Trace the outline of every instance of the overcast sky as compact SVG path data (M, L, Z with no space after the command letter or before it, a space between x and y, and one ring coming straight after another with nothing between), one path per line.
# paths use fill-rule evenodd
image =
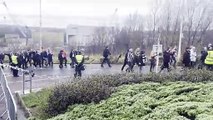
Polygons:
M43 26L52 27L65 27L69 24L98 25L102 25L109 24L113 19L128 15L128 14L133 13L137 11L142 14L147 14L150 10L151 0L42 0L42 16ZM32 26L39 26L39 0L4 0L6 3L10 13L17 24ZM2 4L0 6L0 23L12 23L11 18L8 14L8 12ZM116 9L117 11L115 15Z

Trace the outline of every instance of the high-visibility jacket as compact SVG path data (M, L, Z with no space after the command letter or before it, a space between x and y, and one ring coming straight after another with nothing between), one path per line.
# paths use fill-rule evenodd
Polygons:
M82 62L84 57L82 56L84 55L76 55L76 61L78 64Z
M213 50L209 51L208 50L208 54L205 60L205 64L209 65L213 65Z
M17 56L13 55L11 57L13 65L14 64L18 64Z

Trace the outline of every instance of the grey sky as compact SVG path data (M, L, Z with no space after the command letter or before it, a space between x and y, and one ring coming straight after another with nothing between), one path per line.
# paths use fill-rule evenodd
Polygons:
M80 24L97 25L101 25L108 24L115 16L113 15L117 7L116 16L121 17L137 11L142 14L147 14L150 10L150 5L152 0L42 0L42 10L43 22L43 26L47 26L64 27L68 24ZM31 26L39 26L39 0L4 0L7 4L9 11L17 22L22 25L25 24ZM0 10L0 23L11 23L10 16L9 18L7 11L1 3ZM6 16L6 19L3 17Z

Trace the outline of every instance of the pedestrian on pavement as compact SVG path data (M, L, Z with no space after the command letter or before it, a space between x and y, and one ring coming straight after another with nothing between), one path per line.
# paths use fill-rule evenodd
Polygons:
M63 54L63 50L60 50L59 54L58 55L59 64L59 68L63 68L63 59L64 61Z
M0 64L3 64L5 56L3 52L1 52L0 55ZM2 65L2 70L4 68Z
M76 79L77 76L80 77L82 76L82 72L81 71L85 70L83 63L84 65L84 57L80 51L79 51L75 57L75 64L76 62L75 68L75 72L74 76Z
M190 61L191 63L190 56L190 49L191 48L187 47L184 54L183 55L183 61L182 62L184 66L184 68L190 68Z
M47 52L46 50L42 48L41 56L42 60L41 62L42 66L43 67L48 65L48 61Z
M170 69L171 71L169 64L171 58L170 54L171 50L169 47L167 50L163 52L163 65L161 66L161 70L158 72L161 73L162 72L165 67L169 73Z
M63 60L65 68L66 66L67 68L67 54L65 50L63 50L62 55Z
M111 67L109 57L108 59L109 55L111 55L110 51L109 50L108 46L104 49L103 54L103 58L104 56L102 63L101 62L101 67L105 67L102 65L106 62L107 63L109 67Z
M130 48L128 54L127 55L128 69L127 67L126 72L133 72L133 66L134 62L133 64L134 60L134 57L133 50L134 49Z
M213 46L211 46L213 45L209 46L209 49L207 53L208 53L205 60L205 63L207 67L207 69L213 71Z
M138 59L140 71L141 73L143 66L145 66L146 60L146 58L145 51L140 51L139 59Z
M74 67L75 61L76 51L72 49L70 53L71 64L70 62L70 64L73 69Z
M29 60L28 61L31 67L33 65L35 61L34 62L34 57L36 53L32 48L29 52Z
M171 50L170 55L171 55L171 59L170 63L175 69L176 67L176 61L177 63L176 59L177 55L177 51L176 46Z
M207 54L208 56L207 47L204 47L202 51L201 52L200 62L198 67L199 69L203 69L203 68L205 65L205 61Z
M33 59L35 68L36 67L39 66L41 69L41 64L42 58L39 52L37 51L36 50L35 55Z
M127 55L128 57L129 48L125 54L124 62L122 67L121 70L122 72L124 68L127 64L128 66Z
M48 65L52 67L53 67L53 54L49 49L48 52L48 57L47 55L48 59Z
M152 51L151 50L150 57L150 72L153 72L156 65L156 61L158 61L156 59L157 53L155 53Z
M134 54L133 67L132 65L133 69L135 64L139 66L140 66L139 58L140 56L140 52L141 52L140 48L136 48L135 52L134 50Z
M13 53L15 54L12 54L11 58L12 60L12 64L10 64L14 67L18 67L18 57L17 53ZM15 77L19 77L18 72L18 70L13 68L12 69L14 78Z

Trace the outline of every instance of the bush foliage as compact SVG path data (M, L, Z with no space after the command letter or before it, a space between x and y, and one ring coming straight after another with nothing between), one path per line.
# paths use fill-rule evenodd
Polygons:
M101 104L103 99L104 100L108 98L111 99L110 94L113 98L121 92L123 91L119 91L124 87L119 88L119 86L125 85L136 84L141 84L141 88L137 89L141 89L139 97L145 102L150 101L149 96L142 96L145 94L153 94L156 98L150 100L154 103L151 105L150 103L149 107L139 104L140 102L136 102L139 103L134 107L140 107L137 109L141 112L139 116L143 116L148 114L152 115L154 109L160 104L157 101L165 98L168 99L168 96L174 95L175 96L180 96L200 90L200 88L191 86L192 87L182 87L183 85L176 84L177 81L185 81L189 85L197 84L213 81L213 74L209 71L197 70L195 71L185 71L176 73L158 74L153 73L147 74L138 74L134 73L126 74L104 75L97 75L82 79L68 82L58 85L50 92L46 107L43 111L48 114L48 117L55 116L62 113L66 112L69 106L69 111L72 111L71 108L75 109L77 113L68 113L74 115L80 115L80 113L84 111L82 107L86 107L85 104L89 104L94 107L97 103ZM117 100L114 98L116 103L121 106L127 99L123 96ZM126 92L132 96L138 94L138 91L131 90ZM93 118L103 118L103 116L98 115L96 116L91 114ZM167 88L162 91L159 89L163 86L169 86L167 90ZM105 109L113 109L115 108L106 105ZM112 114L108 111L106 116L110 116ZM142 84L140 83L152 82L149 84ZM179 99L186 99L185 96L182 98L176 98ZM185 112L179 114L185 115ZM118 110L113 112L119 112ZM132 105L131 101L129 104ZM172 89L176 89L175 91ZM115 92L118 90L119 92ZM124 114L128 115L127 113ZM178 120L180 116L179 115Z

